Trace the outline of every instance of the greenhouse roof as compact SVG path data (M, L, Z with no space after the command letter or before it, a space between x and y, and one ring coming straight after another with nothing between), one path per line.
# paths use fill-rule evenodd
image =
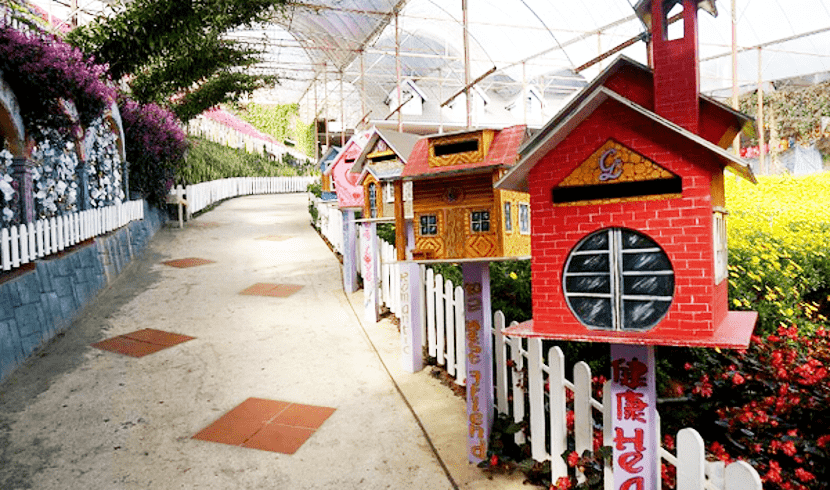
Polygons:
M392 127L397 117L394 94L399 76L413 82L428 100L400 110L402 118L424 133L441 131L463 111L464 95L457 96L467 83L478 79L474 125L496 127L519 123L538 128L557 112L572 94L582 88L620 53L645 64L644 25L634 10L643 0L559 0L466 0L470 75L465 79L463 1L441 2L437 0L306 0L291 3L273 13L269 24L232 32L228 37L266 49L266 54L255 70L279 76L280 84L257 95L257 100L268 103L300 103L303 118L310 121L316 116L331 121L331 126L350 128L363 124ZM830 8L824 0L781 2L774 0L735 0L738 84L747 91L762 83L783 80L812 81L826 79L830 68ZM728 99L732 85L732 4L725 0L705 0L704 5L720 14L716 17L704 13L700 17L701 88L705 93ZM80 23L106 12L111 1L78 0ZM32 0L36 4L62 18L69 18L65 1ZM600 62L595 58L613 52Z

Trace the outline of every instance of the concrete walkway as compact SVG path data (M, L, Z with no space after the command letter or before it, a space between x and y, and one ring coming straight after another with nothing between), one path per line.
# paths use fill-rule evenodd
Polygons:
M386 322L363 326L355 312L363 297L342 293L340 265L308 223L305 194L234 198L187 224L185 230L167 227L155 237L149 250L85 311L69 330L43 349L0 385L0 489L240 489L521 488L520 479L491 481L464 460L464 402L430 376L428 370L412 375L398 369L396 331ZM196 440L192 436L250 397L336 408L334 413L295 454L289 455ZM91 343L144 328L150 328L192 336L196 339L139 359L91 348ZM289 298L245 296L238 293L256 283L296 284L304 287ZM162 265L162 261L188 257L208 259L216 262L185 270Z

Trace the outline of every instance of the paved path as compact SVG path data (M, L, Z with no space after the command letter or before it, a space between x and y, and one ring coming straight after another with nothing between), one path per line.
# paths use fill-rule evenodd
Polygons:
M339 264L308 224L305 195L252 196L228 201L189 224L185 230L166 228L156 236L149 252L96 301L65 335L47 347L0 386L0 488L66 489L171 488L242 489L451 488L451 484L412 414L379 361L340 286ZM190 437L250 396L337 408L336 412L294 455L287 455L195 440ZM138 359L93 349L89 343L144 328L152 328L194 336L196 340ZM237 293L257 282L298 284L305 287L290 298L242 296ZM197 256L217 263L182 270L160 264L162 260ZM256 240L268 235L281 235L282 241Z
M430 368L413 375L400 370L398 334L388 320L364 326L355 312L363 306L361 291L348 297L342 291L340 265L309 224L305 194L245 197L229 200L180 229L169 226L157 234L147 252L86 310L70 329L38 353L0 385L0 489L289 489L522 489L521 478L489 480L465 459L465 403L430 375ZM192 436L250 397L336 408L335 412L294 455L288 455L195 440ZM140 359L94 349L90 343L149 327L197 338ZM242 296L239 292L256 283L302 284L303 288L289 298ZM162 265L162 261L189 257L208 259L215 263L184 270Z

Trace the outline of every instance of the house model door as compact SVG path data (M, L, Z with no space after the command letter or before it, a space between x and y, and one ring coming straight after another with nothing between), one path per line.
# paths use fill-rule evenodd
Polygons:
M459 258L464 257L464 250L466 233L465 222L465 217L466 213L464 209L458 208L455 208L445 211L446 215L447 231L445 245L448 258Z

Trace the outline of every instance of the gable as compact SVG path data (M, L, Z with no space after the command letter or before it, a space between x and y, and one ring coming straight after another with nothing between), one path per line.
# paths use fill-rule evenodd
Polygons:
M554 205L583 205L649 199L667 199L681 197L682 182L680 177L636 152L613 140L609 139L589 156L586 160L565 177L552 191Z

